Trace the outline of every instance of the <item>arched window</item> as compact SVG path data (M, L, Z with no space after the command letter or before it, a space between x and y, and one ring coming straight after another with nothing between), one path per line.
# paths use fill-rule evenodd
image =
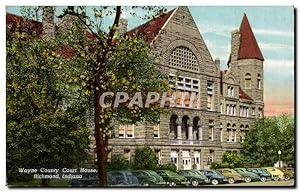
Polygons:
M247 89L251 89L251 75L252 74L248 73L245 75L245 88Z
M197 72L199 71L199 65L197 59L195 55L189 48L182 46L175 48L172 52L170 56L169 61L170 66L177 68L179 68L190 71Z
M257 79L257 89L261 89L261 76L262 75L258 74Z

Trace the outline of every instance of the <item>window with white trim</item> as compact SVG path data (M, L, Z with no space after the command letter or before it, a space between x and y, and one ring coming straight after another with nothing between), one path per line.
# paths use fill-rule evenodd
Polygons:
M160 128L159 124L158 124L154 126L153 129L153 137L155 138L159 138L159 128Z
M134 136L135 125L133 124L131 125L120 125L119 128L119 138L133 138Z
M261 76L262 75L258 74L257 79L257 89L261 89Z
M214 120L209 120L209 140L212 141L214 140Z
M227 95L232 97L233 95L234 97L234 87L230 86L228 86L227 93Z
M213 82L207 82L207 110L212 111L213 109Z
M251 75L252 74L248 73L245 75L245 88L247 89L251 89Z
M179 107L186 107L199 108L200 102L198 96L199 98L199 81L198 79L182 76L178 76L174 74L169 74L169 84L170 86L173 90L174 91L178 92L178 94L176 94L176 105ZM185 92L185 98L182 98L182 93ZM182 103L182 99L184 100L184 103Z

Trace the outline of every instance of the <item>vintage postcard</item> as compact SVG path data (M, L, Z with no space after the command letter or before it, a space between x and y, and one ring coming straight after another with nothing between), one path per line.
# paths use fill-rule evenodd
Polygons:
M6 178L8 187L60 187L155 188L248 187L295 187L295 49L295 8L291 6L256 6L107 6L6 6Z

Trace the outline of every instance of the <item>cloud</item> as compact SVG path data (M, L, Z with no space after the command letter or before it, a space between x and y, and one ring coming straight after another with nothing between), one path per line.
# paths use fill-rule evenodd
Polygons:
M253 28L253 32L258 35L270 35L275 36L290 37L294 37L294 32L284 31L277 30L263 29Z
M294 50L294 45L292 44L284 44L268 43L258 43L260 48L266 50L275 50L282 49L292 51Z
M290 73L294 74L294 60L278 60L266 59L264 63L266 73L267 72L271 72Z
M202 34L209 33L213 33L220 36L229 37L231 36L231 31L236 30L234 29L239 29L239 26L225 25L220 24L204 23L197 23L197 25ZM273 29L253 28L252 26L252 29L255 35L275 36L284 37L294 37L294 32L292 31L285 31Z

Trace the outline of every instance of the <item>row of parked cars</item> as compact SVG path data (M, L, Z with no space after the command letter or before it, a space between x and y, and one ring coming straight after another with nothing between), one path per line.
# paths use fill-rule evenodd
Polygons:
M294 169L283 168L265 167L263 168L237 168L233 169L225 168L214 170L181 170L174 172L167 170L159 170L155 171L151 170L127 170L111 171L107 173L108 183L109 186L125 186L130 187L137 186L141 186L145 187L150 186L170 186L172 187L181 185L188 186L193 186L195 187L202 184L209 184L216 185L220 183L228 183L232 184L236 182L245 182L258 181L265 182L268 180L288 180L294 177ZM75 179L70 181L70 186L75 186L79 187L86 186L99 186L97 174L93 174L89 173L89 174L84 175L82 179Z

